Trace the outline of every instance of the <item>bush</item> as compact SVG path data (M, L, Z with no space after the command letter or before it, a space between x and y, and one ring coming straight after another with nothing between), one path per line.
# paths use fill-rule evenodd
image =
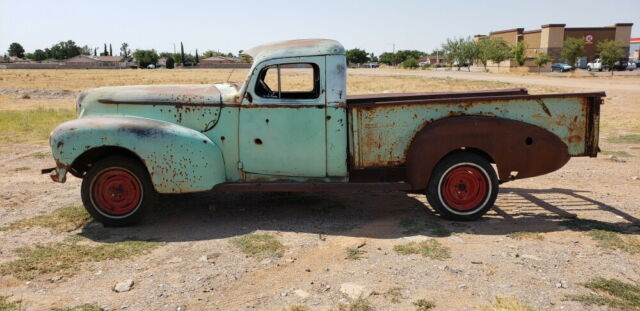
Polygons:
M169 69L173 69L175 66L175 62L173 58L174 57L169 56L168 58L167 56L166 63L166 68Z
M418 67L418 63L416 59L414 58L409 58L402 62L401 66L404 68L408 68L413 69Z

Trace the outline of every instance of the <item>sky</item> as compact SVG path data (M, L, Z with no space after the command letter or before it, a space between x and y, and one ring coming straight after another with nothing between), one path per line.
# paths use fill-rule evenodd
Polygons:
M186 52L191 53L212 50L237 54L239 50L274 41L309 38L327 38L339 40L347 49L360 48L378 55L383 52L404 49L415 49L429 52L438 47L449 37L464 37L512 28L538 29L542 24L563 23L570 27L597 27L633 22L632 37L640 37L640 16L638 0L579 0L536 0L532 1L510 0L457 1L445 0L365 1L335 0L313 1L244 0L240 1L191 0L169 1L133 0L85 1L67 0L51 1L31 0L27 1L0 0L0 53L4 53L12 42L20 42L28 53L39 48L43 49L60 41L73 40L79 45L102 48L104 43L111 43L115 54L122 42L127 42L132 49L153 49L171 52L183 42Z

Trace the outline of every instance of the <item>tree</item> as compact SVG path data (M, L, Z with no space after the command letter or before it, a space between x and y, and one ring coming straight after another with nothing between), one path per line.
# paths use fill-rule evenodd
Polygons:
M540 73L541 66L543 66L549 62L550 60L550 58L548 54L543 52L541 52L535 60L534 62L538 67L538 73Z
M9 56L15 56L13 57L23 58L25 50L24 49L19 43L15 42L14 42L12 43L11 43L8 50Z
M47 55L46 55L45 51L44 51L40 49L36 49L33 54L33 60L38 61L42 61L46 59L47 59Z
M124 42L121 46L120 51L121 56L123 56L125 60L127 60L129 59L131 55L131 51L129 48L129 47L128 43Z
M481 39L476 43L477 55L477 60L481 62L483 66L485 71L487 71L487 64L490 59L491 59L492 51L492 47L494 43L494 40L490 38L483 38L485 39Z
M475 63L479 56L479 53L477 43L469 37L465 40L463 41L462 46L462 57L467 65L468 65L467 68L470 73L471 64Z
M94 48L93 56L97 56L97 48Z
M112 50L112 46L110 43L109 45L109 56L113 56Z
M504 40L500 39L492 39L492 44L491 42L490 49L489 58L492 62L496 63L498 67L498 72L500 68L500 63L506 60L510 59L511 53L511 49L508 44Z
M418 67L418 63L416 59L411 57L403 61L401 65L404 69L405 68L413 69Z
M100 56L108 56L107 46L105 42L104 47L104 49L102 53L101 52Z
M84 45L81 49L81 55L91 55L91 49L87 46L89 45Z
M173 69L175 66L175 62L172 56L168 56L166 59L166 65L165 65L167 69Z
M619 62L624 55L624 51L621 47L619 42L615 40L604 40L597 43L597 48L599 52L601 61L603 65L607 66L611 71L611 75L613 75L613 70L616 62Z
M149 65L153 64L154 65L158 62L159 56L156 51L152 49L153 50L137 50L134 52L134 56L138 63L140 68L145 68Z
M199 62L199 58L198 51L196 48L195 57L195 64L198 64Z
M563 44L561 55L565 59L569 65L574 66L577 58L583 55L584 51L584 38L576 38L572 37L565 40Z
M345 54L347 62L353 64L361 64L366 62L369 61L369 57L368 53L364 50L356 48L345 51Z
M512 48L511 52L512 54L512 58L519 66L523 66L525 62L526 58L526 50L527 46L525 42L523 41L518 41Z
M82 49L78 46L77 46L75 42L71 40L66 41L62 41L52 46L50 50L45 48L45 52L49 58L53 58L59 60L68 59L82 54Z
M185 57L183 44L181 41L181 46L180 59L180 63L184 66L185 61Z
M466 64L468 60L465 49L466 49L465 44L466 46L465 40L461 38L460 39L456 38L447 38L446 42L442 46L444 53L445 58L450 65L455 65L459 71L461 67Z

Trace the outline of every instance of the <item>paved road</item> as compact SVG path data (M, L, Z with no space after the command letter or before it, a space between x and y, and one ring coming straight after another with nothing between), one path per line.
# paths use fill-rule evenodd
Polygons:
M569 77L568 74L526 74L522 75L516 74L502 74L479 72L453 71L382 69L350 69L349 75L359 75L372 76L381 75L385 76L400 75L408 75L438 78L448 78L461 79L505 82L517 84L558 87L583 91L623 91L636 93L640 96L640 71L634 72L612 77L600 75L596 77Z

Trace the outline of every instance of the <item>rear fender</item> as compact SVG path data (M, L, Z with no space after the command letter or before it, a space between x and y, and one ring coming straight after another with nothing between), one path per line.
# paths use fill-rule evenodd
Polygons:
M424 189L436 164L444 157L452 152L463 149L477 150L484 155L490 157L497 166L500 181L504 182L509 180L537 176L557 170L567 163L570 157L567 145L556 135L540 127L519 121L495 117L473 116L462 116L443 119L430 124L420 131L415 137L410 147L407 159L406 176L413 189Z
M216 185L225 181L224 161L219 147L203 134L197 131L178 125L162 121L133 117L97 117L95 118L82 118L63 123L52 132L50 140L53 155L57 163L58 175L53 178L63 181L66 173L80 156L94 149L109 146L124 148L137 156L145 165L150 175L154 188L160 193L184 193L210 190Z

